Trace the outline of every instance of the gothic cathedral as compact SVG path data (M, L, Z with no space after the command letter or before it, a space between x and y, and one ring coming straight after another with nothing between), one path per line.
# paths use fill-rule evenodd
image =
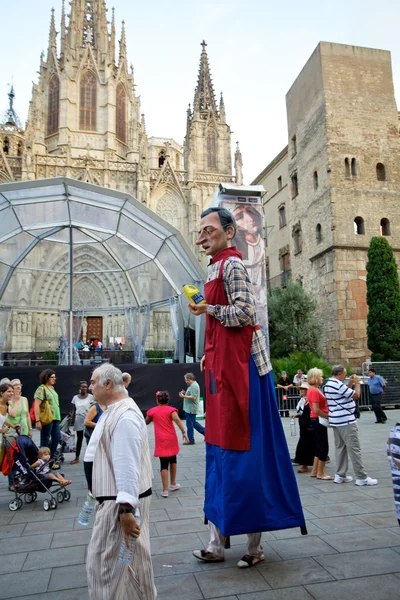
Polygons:
M188 106L186 133L183 146L171 138L148 137L145 120L135 88L134 69L128 65L126 35L123 21L117 52L116 30L114 9L109 23L105 0L71 0L69 16L62 1L61 30L57 34L53 8L51 18L47 56L41 55L38 81L33 86L26 127L22 128L13 107L14 89L9 92L9 105L4 122L0 126L0 183L64 176L129 193L138 199L180 231L193 249L200 212L209 204L216 187L220 182L235 182L242 185L242 159L238 144L234 155L235 177L232 172L231 131L227 123L223 95L217 103L212 82L205 41L203 42L193 104ZM169 335L165 330L157 335L157 321L165 329L166 315L154 314L152 326L151 347L165 347ZM103 326L103 339L107 338L107 329ZM35 347L33 331L31 349ZM55 326L54 341L53 348L57 337ZM121 335L125 327L120 324Z

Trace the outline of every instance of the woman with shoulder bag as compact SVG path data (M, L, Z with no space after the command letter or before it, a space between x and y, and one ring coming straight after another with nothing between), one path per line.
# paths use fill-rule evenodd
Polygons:
M13 387L10 383L4 383L0 385L0 432L1 436L0 441L1 441L0 448L0 467L3 460L5 452L5 448L4 439L10 431L10 428L13 427L9 421L8 409L9 403L14 396L14 392ZM14 491L13 483L14 479L11 473L8 477L9 491Z
M316 441L315 456L311 476L323 481L332 481L334 478L324 472L329 450L328 441L328 408L326 398L319 388L323 381L323 371L317 368L313 368L308 371L307 376L307 381L309 388L307 396L310 406L310 419L316 430Z
M56 380L56 373L51 369L46 369L40 373L40 385L37 389L34 395L36 428L41 431L40 444L41 447L50 447L51 458L53 458L61 438L60 427L61 418L58 395L54 388ZM55 463L52 468L57 469L59 465Z
M19 434L32 436L32 427L29 409L28 401L26 397L21 396L22 386L20 379L13 379L11 382L14 392L14 397L9 403L8 412L9 416L8 419L14 428L19 428Z

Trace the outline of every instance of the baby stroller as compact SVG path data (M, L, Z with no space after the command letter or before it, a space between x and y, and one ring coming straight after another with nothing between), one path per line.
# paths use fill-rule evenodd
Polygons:
M27 505L37 500L37 493L45 493L48 497L43 502L43 506L44 510L56 509L59 503L70 500L72 494L56 482L51 480L44 480L44 476L43 471L54 462L54 459L50 460L35 471L29 464L38 461L38 449L34 442L28 436L20 435L13 441L5 440L5 453L1 467L2 473L5 475L14 474L14 480L15 498L9 502L9 510L14 511L19 510L23 504L22 496ZM50 489L54 483L53 492Z
M67 452L68 453L75 452L76 446L75 433L71 431L70 427L72 422L72 411L60 422L60 426L61 440L59 446L58 446L54 456L54 462L59 463L63 463L65 460L64 453Z

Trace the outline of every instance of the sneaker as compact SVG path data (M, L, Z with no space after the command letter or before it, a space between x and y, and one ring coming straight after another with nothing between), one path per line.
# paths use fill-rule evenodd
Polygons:
M165 491L161 492L161 497L166 498L168 497L168 491Z
M193 442L188 441L190 442L183 442L182 446L183 445L195 445L195 444L194 440Z
M353 477L352 476L348 476L342 477L337 474L335 474L334 479L334 483L338 484L345 483L349 483L353 481Z
M170 487L168 488L172 491L174 491L180 489L180 487L181 487L179 483L177 483L173 485L168 486Z
M365 479L357 479L355 483L355 485L360 486L373 486L378 484L378 481L379 480L368 477Z

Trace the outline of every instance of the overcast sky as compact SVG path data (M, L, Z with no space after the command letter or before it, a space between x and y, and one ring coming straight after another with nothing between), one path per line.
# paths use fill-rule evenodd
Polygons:
M243 156L245 183L249 183L280 151L287 143L285 94L320 40L391 50L395 88L398 100L400 93L400 46L398 0L361 0L326 2L314 0L289 0L274 3L263 0L180 0L141 2L134 0L107 0L109 19L114 5L119 34L121 19L126 21L128 60L134 64L137 94L140 94L149 136L172 137L182 144L185 131L187 105L193 101L201 49L200 42L205 38L217 98L223 90L228 121L233 132L232 142L239 140ZM0 0L1 31L0 42L0 112L7 108L8 83L13 80L16 93L16 108L22 121L26 120L32 82L37 80L40 52L47 49L51 7L55 7L58 32L60 28L61 0L18 0L13 4Z

